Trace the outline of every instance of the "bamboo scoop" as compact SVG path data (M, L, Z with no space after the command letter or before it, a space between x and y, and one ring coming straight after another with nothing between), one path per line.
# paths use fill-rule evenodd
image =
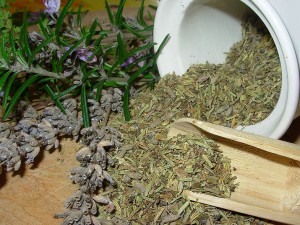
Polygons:
M291 224L300 224L300 146L273 139L268 138L209 123L185 118L183 118L176 121L172 124L168 134L169 137L187 133L204 134L217 142L224 155L231 159L232 171L233 175L237 177L237 181L239 185L229 198L219 198L204 194L196 193L186 190L184 193L187 198L191 200L230 210L271 220Z

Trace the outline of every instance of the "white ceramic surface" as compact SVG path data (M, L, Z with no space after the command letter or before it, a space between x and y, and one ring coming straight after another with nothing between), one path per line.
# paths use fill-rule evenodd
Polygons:
M161 0L156 15L154 27L154 41L159 44L167 34L170 34L170 38L163 50L158 60L158 68L161 76L171 72L181 75L193 64L198 63L204 63L207 61L211 63L222 63L225 58L224 52L228 52L231 46L242 38L241 23L243 15L251 11L255 12L266 25L276 45L280 59L282 70L282 87L279 100L275 108L267 118L259 123L249 126L236 128L246 131L274 138L280 138L288 128L295 117L299 106L299 68L300 60L299 56L300 44L300 29L297 21L300 20L300 0L287 0L283 1L273 0Z

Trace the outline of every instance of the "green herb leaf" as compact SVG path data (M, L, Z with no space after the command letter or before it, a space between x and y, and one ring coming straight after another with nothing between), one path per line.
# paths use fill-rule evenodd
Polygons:
M45 89L51 98L54 102L57 107L65 114L66 114L64 106L62 104L56 96L56 95L48 84L46 84L45 87Z
M149 4L148 7L156 11L157 10L157 6L152 4Z
M4 113L3 117L4 121L10 114L14 108L16 104L25 90L33 83L39 78L39 74L35 74L30 77L21 85L13 96L9 103L7 108L5 109L5 113Z
M52 36L45 40L36 47L38 48L34 49L33 53L32 51L32 55L29 59L29 66L32 63L35 58L35 55L38 53L47 45L54 39L54 36Z
M127 82L113 81L115 80L111 81L106 81L104 84L104 86L109 87L115 87L126 86L127 84Z
M19 62L20 63L21 63L24 68L27 69L30 67L28 66L27 62L22 54L21 50L19 48L16 52L16 58Z
M115 21L111 10L110 6L107 1L108 0L105 0L105 5L109 20L111 24L115 25Z
M92 39L95 34L96 29L98 24L99 24L97 20L95 19L89 31L89 33L87 37L85 42L86 46L90 45Z
M28 35L28 30L27 32L28 24L27 13L25 10L23 19L23 23L20 33L20 41L22 48L24 51L26 56L30 58L32 55L31 50L29 46Z
M103 80L101 81L96 85L97 87L96 97L96 101L100 101L102 89L103 89L104 83L106 81Z
M140 33L141 32L137 30L132 28L132 27L125 22L122 23L124 24L122 24L124 28L130 32L130 33L134 34L137 38L146 39L147 37Z
M118 45L117 50L118 60L120 64L125 61L125 60L127 57L126 48L123 40L120 33L117 35L117 39Z
M144 28L145 29L139 30L142 32L153 31L154 27L154 25L150 25Z
M124 6L126 2L126 0L121 0L118 6L118 9L115 16L115 24L120 30L122 25L123 19L123 12Z
M82 85L81 94L81 101L82 115L83 119L84 127L90 127L90 121L88 108L87 101L86 88L86 84L84 84Z
M107 31L102 31L98 34L100 35L98 39L96 41L95 39L94 46L95 47L103 49L102 48L100 44L101 42L104 38L105 37L106 37L109 32Z
M45 26L44 21L40 18L38 21L38 25L41 31L45 38L48 38L49 36L48 31L49 29ZM51 31L52 33L52 30Z
M76 18L76 22L79 27L81 27L82 21L82 11L83 5L82 1L81 1L77 10L76 14L77 14Z
M110 67L108 72L107 75L109 77L111 77L115 69L120 65L119 61L115 61L115 63Z
M150 11L147 12L148 16L149 20L150 20L154 23L155 18L151 13Z
M83 71L83 74L84 75L82 79L82 82L88 81L86 80L93 74L98 74L96 73L98 69L99 68L93 68L86 72L86 71L85 69L83 70L83 68L85 68L86 65L86 63L84 62L81 67Z
M156 63L157 60L163 48L169 39L170 35L169 34L167 35L166 36L163 40L158 49L153 57L154 62Z
M15 73L11 76L10 77L5 88L3 99L2 105L4 109L4 111L7 107L7 103L10 97L10 95L9 95L11 87L15 79L18 74L17 72Z
M124 92L123 102L123 106L125 121L130 121L131 118L129 108L129 86L126 86Z
M79 87L80 87L80 84L75 84L71 86L65 90L61 92L55 96L55 99L58 99L70 93L75 90Z
M149 62L138 70L132 75L131 76L128 81L128 84L132 84L134 80L135 80L143 73L151 66L153 66L153 60L149 60L151 61Z
M153 91L155 86L155 79L153 79L151 80L149 86L150 84L150 90Z
M151 73L145 74L143 78L146 79L156 79L157 77L150 72Z
M13 32L10 32L9 35L9 45L10 45L13 56L12 60L13 62L16 58L16 52L15 41L13 35L14 35Z
M86 34L69 48L70 49L66 51L63 55L59 61L59 67L61 67L61 66L64 61L78 46L85 40L88 35L88 33Z
M39 83L52 82L53 82L53 78L51 77L43 77L45 78L41 78L38 82Z
M60 14L58 19L57 20L55 32L55 36L56 36L57 43L61 43L60 36L60 32L64 22L64 19L67 14L67 13L74 1L75 0L68 0L68 1L64 7L63 8L62 12Z
M1 92L3 88L8 77L11 73L11 71L7 71L1 74L0 83L0 90Z
M138 11L137 18L137 22L144 27L147 27L148 26L144 18L144 2L146 1L142 0L141 5Z
M10 65L9 58L9 57L7 53L8 52L5 45L6 45L6 41L7 37L6 35L2 35L1 39L0 48L1 55L8 67Z
M156 43L152 42L149 43L145 45L143 45L134 49L128 53L127 52L127 57L133 56L133 55L137 53L145 50L150 49L156 45Z

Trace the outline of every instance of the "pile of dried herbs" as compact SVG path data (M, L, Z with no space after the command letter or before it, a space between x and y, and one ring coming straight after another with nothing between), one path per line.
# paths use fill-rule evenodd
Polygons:
M218 65L206 64L193 66L181 77L174 75L167 75L158 83L154 91L142 91L131 103L131 111L132 119L129 123L125 124L120 116L112 116L109 122L110 126L116 127L123 135L124 146L117 150L113 158L118 161L116 168L107 168L118 183L117 189L107 189L105 193L111 197L116 209L115 214L109 215L104 212L100 213L100 217L108 217L117 224L265 224L256 219L187 200L182 194L183 190L190 190L221 197L230 197L231 192L236 188L235 178L231 174L230 159L225 158L214 141L205 137L179 136L167 140L167 132L170 124L180 117L190 117L234 127L238 125L246 125L255 123L265 118L273 109L278 99L280 90L280 64L276 49L271 37L260 23L249 16L243 25L243 40L233 46L224 64Z
M209 206L191 202L182 195L183 190L191 190L221 197L229 197L231 192L236 188L235 177L231 176L230 160L224 157L216 144L211 140L204 137L179 136L166 140L166 133L167 129L162 127L161 125L153 129L147 128L150 124L141 122L136 129L132 123L126 127L120 128L123 132L128 129L126 142L132 143L132 145L124 145L116 154L114 158L118 160L118 167L108 171L118 181L118 185L117 189L111 191L110 196L116 208L115 215L111 216L114 222L121 221L125 224L166 224L170 222L177 222L174 224L203 224L219 222L224 223L247 220L249 219L238 216L234 217L231 213ZM134 141L129 137L135 137Z
M162 80L162 86L168 86L174 92L169 93L177 98L185 98L182 102L183 116L193 117L202 120L224 125L230 127L243 126L256 124L266 118L273 110L279 98L281 85L281 71L280 60L273 40L267 29L260 20L250 16L245 19L243 25L243 36L242 40L234 45L228 54L224 64L204 64L194 65L181 77L170 75Z
M184 99L176 98L167 100L160 94L163 86L159 83L155 92L147 91L138 94L131 104L132 120L124 124L122 117L118 115L111 115L109 125L118 129L123 135L123 146L114 152L113 159L117 161L115 167L108 167L108 171L117 182L117 188L105 188L101 194L109 196L115 206L115 212L111 215L102 210L99 217L108 219L116 224L243 224L264 224L264 222L251 217L244 216L210 206L189 201L182 194L183 190L191 190L221 197L230 197L231 192L237 187L236 177L231 176L230 159L224 157L215 142L203 136L178 136L167 140L168 128L173 121L181 117L183 113L173 114L172 109L180 112Z

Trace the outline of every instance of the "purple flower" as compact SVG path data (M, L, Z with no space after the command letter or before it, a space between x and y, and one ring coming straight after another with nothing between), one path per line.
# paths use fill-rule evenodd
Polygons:
M46 9L45 8L44 12L46 16L49 21L48 20L48 25L51 26L55 25L59 16L60 0L43 0L43 4L45 5Z
M79 58L81 60L90 64L94 63L98 61L97 57L94 55L91 59L90 57L94 54L92 53L94 52L90 51L90 47L83 47L81 48L75 49L70 52L69 55L72 55L76 57L74 58ZM63 50L58 52L58 57L61 58L63 54L69 50L70 48L71 47L67 46L63 48Z
M60 0L43 0L43 4L45 5L46 9L45 8L44 12L49 14L52 15L58 12L60 7Z
M121 68L124 68L122 69L126 68L131 65L136 61L140 59L140 58L144 56L144 53L138 53L128 58L127 59L124 63L121 64ZM142 61L138 63L138 66L142 67L143 66L145 61Z
M137 60L137 57L133 56L131 57L129 57L125 62L121 64L121 68L125 68L129 66Z
M93 54L94 53L88 50L90 49L86 48L81 48L76 50L76 54L79 59L90 64L96 62L98 57L94 56L91 58L90 58Z

